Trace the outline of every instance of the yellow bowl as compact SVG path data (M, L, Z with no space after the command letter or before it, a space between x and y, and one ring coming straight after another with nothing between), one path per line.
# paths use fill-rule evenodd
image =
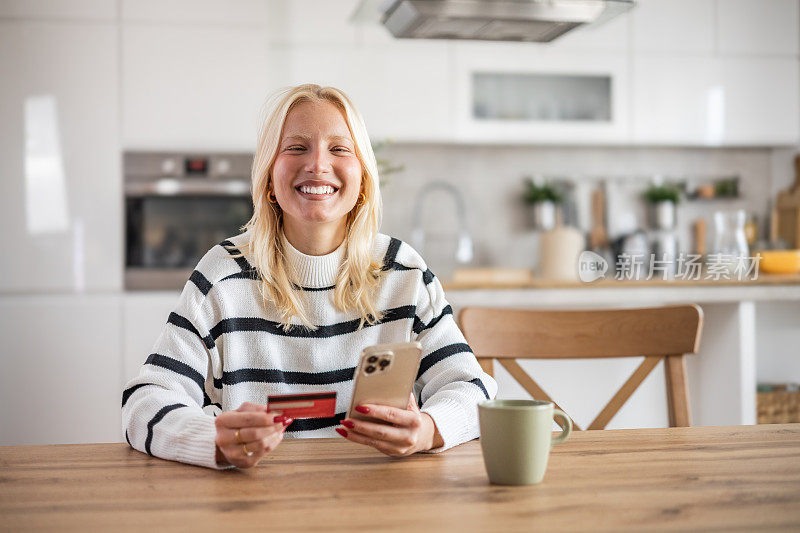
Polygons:
M792 274L800 272L800 249L792 250L772 250L760 251L761 258L759 266L760 270L766 273L775 274Z

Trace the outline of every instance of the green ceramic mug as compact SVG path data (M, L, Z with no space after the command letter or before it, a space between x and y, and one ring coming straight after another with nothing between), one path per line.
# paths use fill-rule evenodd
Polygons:
M480 437L485 467L491 483L507 485L535 484L541 482L545 474L551 446L565 441L571 433L572 425L570 418L562 411L555 408L552 402L533 400L489 400L478 403L480 430ZM553 416L561 418L565 421L564 428L559 436L552 437Z

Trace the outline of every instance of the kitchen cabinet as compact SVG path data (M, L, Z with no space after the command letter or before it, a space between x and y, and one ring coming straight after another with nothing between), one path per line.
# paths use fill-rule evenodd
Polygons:
M628 119L628 65L625 55L616 53L558 52L529 43L474 43L460 42L454 44L454 96L455 138L460 141L481 142L591 143L597 144L626 142L629 136ZM497 113L484 111L483 94L492 92L491 85L495 88L491 97L502 104L502 110Z
M117 13L117 2L113 0L71 0L67 2L56 0L43 1L17 0L4 0L0 5L0 17L4 17L16 19L85 20L104 21L115 21Z
M800 49L800 2L796 0L717 0L717 51L722 54L797 56Z
M583 26L570 31L550 43L543 43L536 46L557 52L566 51L607 52L627 53L630 48L631 19L628 13L623 13L607 21L593 25Z
M700 54L710 54L714 52L714 35L716 4L715 0L639 0L629 14L632 26L632 49L635 53L648 52L657 52L680 55L689 53Z
M359 41L360 31L358 26L350 22L351 15L356 9L361 0L338 0L334 2L327 0L272 0L271 14L275 13L280 23L274 27L269 37L270 42L294 45L354 45Z
M449 58L451 44L444 42L399 41L389 45L363 46L332 45L322 46L295 46L288 50L288 84L315 83L334 86L343 90L351 97L363 116L371 138L379 140L386 138L415 142L427 140L448 140L453 138L452 121L452 88Z
M281 15L276 8L279 0L228 0L224 2L188 0L171 0L167 2L160 0L120 0L120 22L127 23L156 24L161 25L221 26L260 27L274 19L276 28L281 25ZM116 4L117 0L110 0L110 3Z
M122 199L119 124L118 42L116 24L100 22L0 19L0 116L0 227L0 245L4 251L0 256L0 292L54 292L119 290L122 286Z
M95 295L91 296L50 295L46 296L0 296L0 335L3 339L3 368L0 374L0 403L5 407L0 414L0 445L111 442L124 441L121 432L121 392L120 385L121 363L120 342L121 316L120 295Z
M635 54L633 60L633 141L637 143L689 145L738 145L765 146L797 143L800 139L798 63L796 59L775 57L765 58L702 56L667 56L655 54Z
M152 352L157 339L165 325L170 313L174 310L180 295L179 291L172 292L147 292L125 293L122 298L121 342L122 348L122 378L120 384L120 391L128 381L138 374L143 363Z
M124 23L122 27L122 77L124 85L122 103L122 138L125 149L176 149L250 151L255 150L259 111L264 99L270 91L279 85L274 74L277 68L267 42L267 34L262 27L164 24Z

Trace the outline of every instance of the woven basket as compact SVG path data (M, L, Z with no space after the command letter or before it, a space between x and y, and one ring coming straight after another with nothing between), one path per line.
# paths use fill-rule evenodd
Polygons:
M757 421L759 424L782 423L795 423L800 422L800 391L773 390L766 392L757 392Z

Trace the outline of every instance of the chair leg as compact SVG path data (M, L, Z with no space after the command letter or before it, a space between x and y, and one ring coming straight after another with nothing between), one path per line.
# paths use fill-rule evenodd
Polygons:
M669 420L670 427L686 427L691 426L691 418L689 406L689 401L687 375L684 355L670 355L665 358L665 371Z

